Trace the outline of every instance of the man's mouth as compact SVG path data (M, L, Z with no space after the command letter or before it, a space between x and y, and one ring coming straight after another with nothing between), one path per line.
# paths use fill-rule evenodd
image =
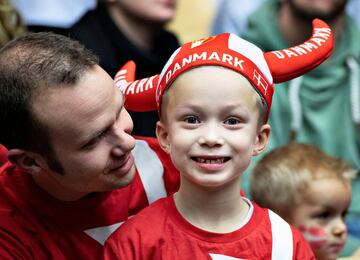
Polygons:
M126 168L128 167L125 167L128 162L129 162L130 158L131 155L129 154L125 154L127 155L124 155L121 161L121 163L108 169L107 173L111 173L115 171L119 170L119 169L124 167Z

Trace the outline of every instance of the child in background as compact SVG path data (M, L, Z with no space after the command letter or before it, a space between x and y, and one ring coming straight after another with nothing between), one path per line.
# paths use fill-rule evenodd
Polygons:
M157 89L157 103L160 120L157 125L157 137L162 148L169 153L176 167L181 172L181 183L179 191L173 196L159 200L122 225L105 243L104 259L275 259L314 259L312 251L299 232L273 212L262 208L240 196L240 178L242 173L248 166L252 157L262 152L266 147L271 127L267 123L273 90L273 81L286 80L299 76L322 62L329 56L333 45L331 32L325 23L318 20L314 22L314 32L320 30L330 33L318 48L313 50L306 55L284 58L272 53L264 53L254 45L232 34L222 34L186 44L173 54L161 73ZM139 84L146 86L146 80L141 80ZM274 73L274 69L281 69L282 73ZM128 88L134 90L137 85L133 84ZM130 93L125 89L125 96Z
M347 235L347 231L344 218L351 201L351 187L350 178L354 175L355 171L343 161L328 155L315 146L308 144L291 143L285 146L274 149L264 156L255 166L250 176L250 192L252 200L261 206L273 210L288 222L299 229L311 246L317 260L333 260L337 258L344 245Z

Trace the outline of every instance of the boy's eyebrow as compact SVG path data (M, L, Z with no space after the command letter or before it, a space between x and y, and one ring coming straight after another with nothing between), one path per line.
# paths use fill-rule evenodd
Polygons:
M83 148L88 145L91 141L99 136L110 129L112 126L113 122L110 122L104 127L96 131L88 136L82 141L80 143L80 149ZM116 114L116 119L118 118L124 106L125 101L125 97L124 93L120 91L122 96L122 101L121 101L117 111Z
M338 205L335 205L331 203L326 203L322 205L321 204L321 209L323 210L334 211L338 211L339 209Z
M249 110L246 105L240 104L225 104L223 108L227 110L232 110L239 109L247 111ZM193 104L191 103L186 103L185 101L184 106L186 108L197 110L200 110L204 108L202 105Z

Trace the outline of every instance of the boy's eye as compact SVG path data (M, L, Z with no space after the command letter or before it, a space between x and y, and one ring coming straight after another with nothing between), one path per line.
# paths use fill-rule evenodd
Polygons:
M321 220L325 220L329 218L331 214L329 213L331 212L325 211L323 212L322 212L316 215L315 217L321 219Z
M341 214L342 218L345 218L348 213L348 210L345 211L341 213L343 214Z
M225 120L224 123L230 125L235 125L240 123L240 120L239 120L235 118L229 118Z
M198 117L194 116L187 116L184 118L184 122L191 124L195 124L200 123L200 119L199 121Z

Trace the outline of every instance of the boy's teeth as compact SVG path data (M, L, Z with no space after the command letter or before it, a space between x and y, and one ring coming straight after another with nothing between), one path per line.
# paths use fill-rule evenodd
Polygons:
M201 163L212 164L219 164L224 162L224 158L212 159L197 158L197 161Z

